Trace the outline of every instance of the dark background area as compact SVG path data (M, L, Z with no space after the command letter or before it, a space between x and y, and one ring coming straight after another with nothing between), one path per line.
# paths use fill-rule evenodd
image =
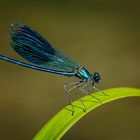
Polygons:
M16 0L0 0L0 54L1 54L26 62L16 54L9 45L8 33L9 27L12 22L19 21L31 26L50 41L53 45L73 58L79 63L88 68L91 73L98 71L102 76L102 83L98 86L100 89L104 89L116 87L140 87L140 5L140 1L119 1L99 0L95 1L89 0L67 0L63 1L51 0L41 1L26 0L22 1ZM32 70L14 65L0 60L0 139L5 140L31 140L41 127L57 112L66 105L65 96L63 90L63 84L75 80L65 77ZM84 140L82 139L91 140L140 140L140 98L133 97L111 102L91 112L83 118L66 133L62 140Z

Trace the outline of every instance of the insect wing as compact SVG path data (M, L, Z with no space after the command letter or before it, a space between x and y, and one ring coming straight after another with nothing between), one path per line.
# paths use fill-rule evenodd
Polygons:
M78 64L72 59L57 49L51 46L46 39L45 39L39 34L30 27L26 25L18 23L15 23L11 25L10 30L10 44L11 44L13 49L21 56L25 59L32 63L37 65L43 68L51 69L61 71L72 71L78 67L79 67L79 64Z

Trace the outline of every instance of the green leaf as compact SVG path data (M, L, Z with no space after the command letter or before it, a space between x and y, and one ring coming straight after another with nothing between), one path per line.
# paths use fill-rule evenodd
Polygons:
M37 134L33 139L34 140L59 140L78 120L84 116L89 112L95 108L100 106L108 102L122 98L127 97L136 96L140 96L140 89L130 88L114 88L112 89L104 90L104 92L108 95L106 96L101 93L102 92L97 92L93 94L91 94L95 96L102 101L103 102L101 102L94 98L89 95L85 96L81 98L83 100L84 104L86 107L86 112L83 111L83 106L80 101L79 99L75 101L72 103L74 106L74 112L73 116L72 113L70 110L72 109L70 105L69 105L64 108L53 117Z

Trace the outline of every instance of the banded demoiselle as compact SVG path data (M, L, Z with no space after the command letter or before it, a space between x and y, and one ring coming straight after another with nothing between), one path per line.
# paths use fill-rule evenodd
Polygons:
M11 23L9 36L10 38L10 43L13 49L22 57L29 62L33 63L32 64L28 63L21 62L21 61L10 58L0 55L0 59L3 60L25 67L41 71L62 75L69 77L75 77L80 80L70 83L64 85L64 89L66 94L67 95L69 104L71 104L71 101L69 97L70 91L71 91L77 87L80 91L86 94L90 94L91 90L94 89L100 91L100 90L95 87L93 83L98 83L102 80L98 72L96 72L93 74L89 73L89 72L86 68L81 65L77 63L71 58L59 50L55 48L45 39L38 33L30 27L26 25L17 22L12 24ZM85 86L86 88L88 85L89 87L88 91L85 90ZM72 87L68 89L68 85L72 85ZM73 111L74 113L74 109L72 105L72 112ZM85 109L85 107L83 103L82 101L82 103Z

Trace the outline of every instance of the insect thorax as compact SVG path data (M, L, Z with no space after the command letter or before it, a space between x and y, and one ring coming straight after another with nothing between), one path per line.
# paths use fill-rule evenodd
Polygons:
M84 80L89 80L92 76L88 71L87 69L82 66L81 66L76 70L75 71L75 75L76 77L81 79Z

